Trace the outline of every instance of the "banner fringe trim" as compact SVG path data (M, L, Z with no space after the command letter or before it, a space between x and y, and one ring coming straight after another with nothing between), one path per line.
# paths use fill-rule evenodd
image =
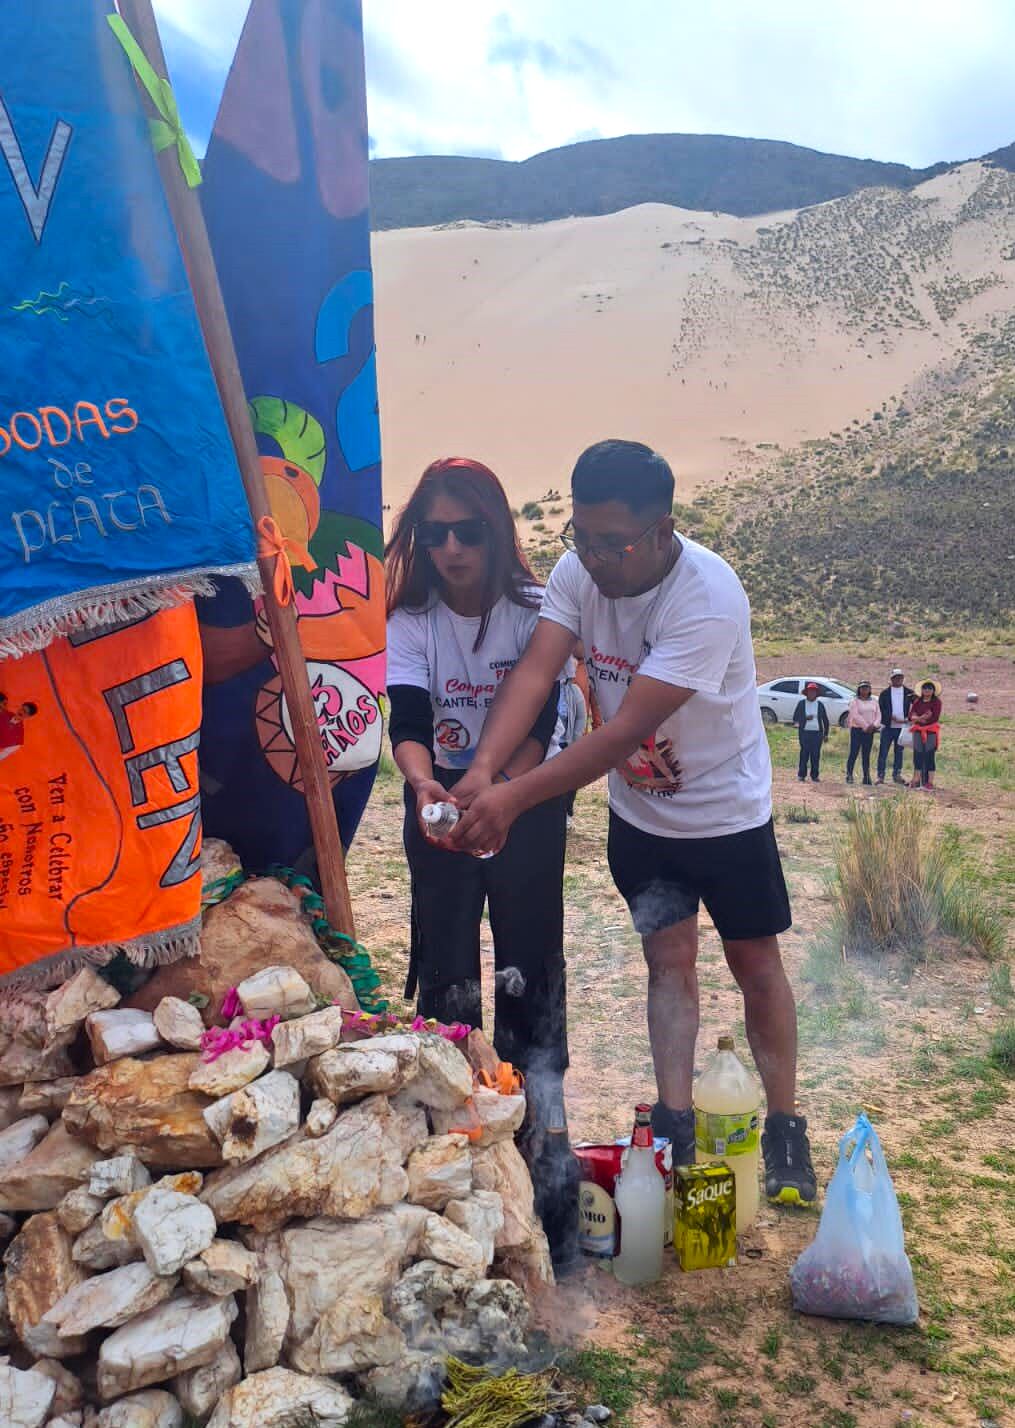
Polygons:
M100 628L181 605L197 596L214 596L216 592L213 578L217 576L239 578L249 593L255 598L263 592L256 562L148 579L136 589L126 585L93 588L84 595L61 597L33 606L24 612L0 621L0 658L17 658L44 649L54 640L78 630Z
M18 993L27 990L49 990L58 986L85 966L103 967L121 953L134 965L154 969L200 954L201 916L186 923L164 931L144 934L128 941L70 949L13 971L0 980L0 1002L16 999Z

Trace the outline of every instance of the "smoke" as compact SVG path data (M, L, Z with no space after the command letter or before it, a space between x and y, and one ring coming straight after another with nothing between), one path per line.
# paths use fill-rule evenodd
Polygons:
M526 989L526 979L518 967L508 967L495 972L495 986L497 991L501 991L511 997L519 997L523 995Z
M640 935L647 936L671 926L698 912L698 898L676 885L656 879L635 895L630 902L630 909L635 928Z
M455 1021L475 1026L480 1024L482 1017L482 991L481 982L477 979L466 979L459 982L451 983L441 988L439 1014L441 1020Z

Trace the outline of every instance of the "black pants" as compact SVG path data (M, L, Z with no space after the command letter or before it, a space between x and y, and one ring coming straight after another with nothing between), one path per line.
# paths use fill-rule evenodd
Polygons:
M938 735L935 731L927 732L914 727L913 734L913 752L914 772L925 783L928 775L936 771L936 751L938 744Z
M823 737L820 731L812 731L802 730L799 735L800 743L800 753L798 769L798 778L805 779L809 762L811 778L815 780L819 779L819 771L820 759Z
M861 754L864 782L870 782L870 762L875 730L863 730L855 728L850 728L850 746L846 768L846 777L852 777L858 754Z
M902 771L903 763L903 750L899 743L899 738L902 732L902 727L886 726L882 726L877 763L877 776L880 780L885 777L889 747L893 747L894 751L893 760L893 777L899 777Z
M411 957L405 996L418 992L419 1015L482 1026L480 928L484 905L488 907L495 956L494 1045L500 1058L527 1073L533 1068L561 1074L568 1067L562 886L566 833L565 800L555 798L528 811L516 821L501 852L487 860L444 849L424 837L417 822L415 795L405 788L404 842L411 875L412 899ZM457 780L456 774L436 773L449 789Z

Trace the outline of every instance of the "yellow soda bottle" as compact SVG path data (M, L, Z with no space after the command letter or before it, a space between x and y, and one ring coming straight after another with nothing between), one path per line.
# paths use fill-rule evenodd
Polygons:
M697 1164L724 1160L734 1173L736 1184L736 1229L739 1234L747 1229L756 1217L759 1204L759 1133L760 1087L755 1077L736 1055L733 1036L719 1036L716 1050L693 1087Z

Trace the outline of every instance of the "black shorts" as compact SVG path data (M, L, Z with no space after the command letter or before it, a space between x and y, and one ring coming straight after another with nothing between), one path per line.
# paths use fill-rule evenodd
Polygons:
M696 914L703 901L721 938L725 940L745 940L775 935L789 929L792 921L789 900L772 821L745 832L706 838L668 838L643 832L611 811L609 818L608 859L613 880L628 904L636 930L643 936L662 930Z

